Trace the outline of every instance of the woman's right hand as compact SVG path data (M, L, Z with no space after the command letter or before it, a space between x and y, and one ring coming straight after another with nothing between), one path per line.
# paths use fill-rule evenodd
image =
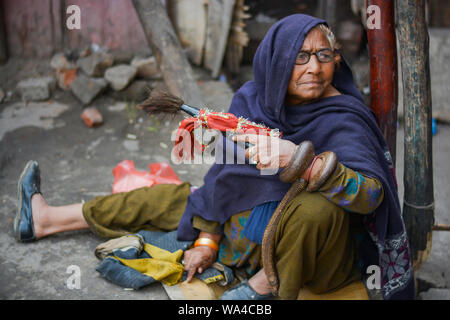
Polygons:
M232 137L233 141L248 142L254 145L246 150L245 156L255 163L258 170L266 169L277 169L286 167L289 164L297 146L291 141L279 138L264 135L248 134L239 134Z
M201 273L215 262L217 257L217 252L213 249L207 246L199 246L185 251L184 256L184 268L187 273L187 277L186 281L190 282L197 271Z

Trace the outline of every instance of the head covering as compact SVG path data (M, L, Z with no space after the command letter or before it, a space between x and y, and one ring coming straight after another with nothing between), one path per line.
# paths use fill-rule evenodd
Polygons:
M308 32L314 27L326 21L305 15L295 14L282 19L272 26L260 44L255 55L253 64L255 80L245 83L234 96L229 111L234 114L279 130L283 132L283 138L298 144L306 140L312 141L317 153L330 150L336 153L340 162L352 169L378 179L382 183L384 191L384 200L374 213L365 216L365 226L372 239L362 246L363 250L362 258L365 266L373 265L381 267L381 290L385 299L405 298L410 299L414 298L414 284L408 242L402 217L388 148L376 121L375 115L364 103L361 95L354 84L352 73L342 56L340 69L335 72L332 84L341 94L298 106L286 106L284 101L296 57ZM279 174L271 175L263 175L254 166L238 164L215 164L210 169L204 179L204 185L189 196L185 212L179 224L178 233L179 240L192 240L198 236L198 231L192 227L193 216L199 216L206 220L219 222L223 224L234 214L250 209L262 203L281 200L291 185L279 181ZM225 146L232 142L225 141Z

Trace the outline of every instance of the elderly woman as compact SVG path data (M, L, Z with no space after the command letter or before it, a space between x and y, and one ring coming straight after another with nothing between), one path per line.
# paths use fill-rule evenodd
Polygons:
M15 232L19 240L30 241L58 232L89 227L101 237L112 238L144 229L177 230L179 240L195 240L194 246L183 254L188 282L196 272L200 273L216 261L231 267L245 270L250 279L227 291L221 299L273 299L270 285L261 262L261 244L264 231L272 215L290 186L279 179L279 174L262 175L260 169L287 167L296 151L296 146L306 140L311 141L317 152L334 151L339 161L336 168L317 191L300 193L286 207L276 231L275 261L279 279L278 296L282 299L296 299L301 288L306 287L318 294L338 289L358 279L367 273L367 266L376 265L381 269L381 289L384 299L410 299L414 297L414 284L408 244L399 204L395 179L388 149L372 112L365 105L353 82L351 71L337 50L336 40L324 21L309 16L297 14L285 18L272 26L258 48L254 60L254 80L243 85L234 96L229 112L283 132L283 139L270 137L264 144L254 135L235 136L236 141L247 141L256 145L245 152L257 166L246 164L214 164L205 177L203 186L194 191L187 182L180 185L160 185L93 199L85 203L61 207L50 207L39 192L39 171L36 162L30 162L19 181L19 210L16 218ZM320 171L323 165L319 158L301 175L306 180ZM268 151L275 139L279 148Z

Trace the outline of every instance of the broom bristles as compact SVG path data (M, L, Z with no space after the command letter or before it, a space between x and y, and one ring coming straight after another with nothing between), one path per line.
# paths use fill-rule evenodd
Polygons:
M178 97L158 88L154 88L154 89L150 91L149 97L137 106L138 109L143 110L148 114L151 115L159 113L169 113L174 114L180 111L182 106L184 102Z

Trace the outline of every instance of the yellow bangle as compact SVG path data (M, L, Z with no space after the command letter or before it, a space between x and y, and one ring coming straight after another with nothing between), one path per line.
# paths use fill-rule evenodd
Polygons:
M213 240L208 238L199 238L195 241L194 246L194 247L203 246L207 246L211 248L217 252L219 251L219 247L217 243Z

